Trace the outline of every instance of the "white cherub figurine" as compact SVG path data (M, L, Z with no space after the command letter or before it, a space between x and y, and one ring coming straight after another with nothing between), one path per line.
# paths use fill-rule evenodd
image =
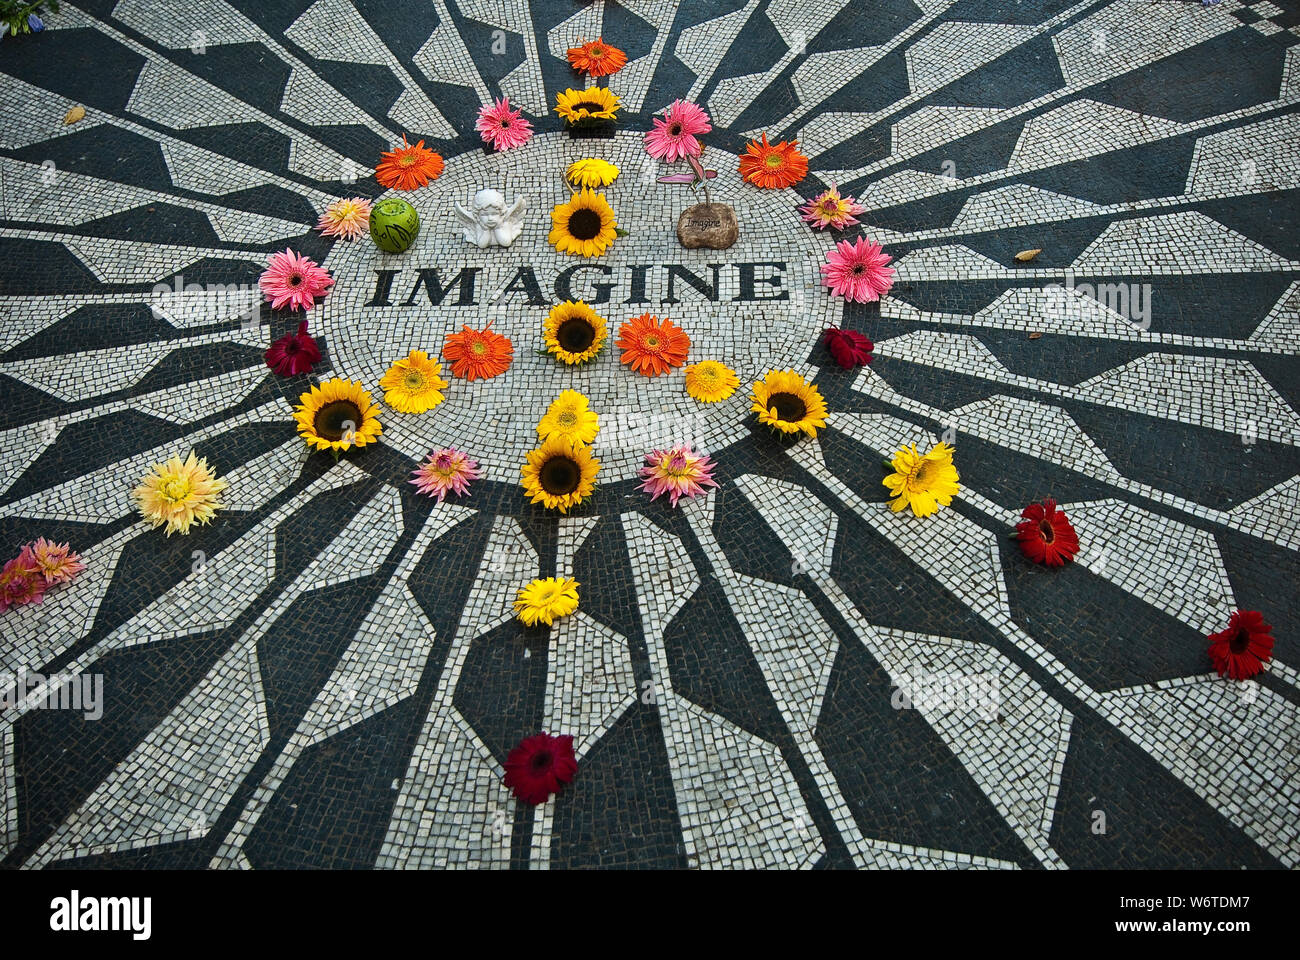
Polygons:
M492 245L509 246L521 234L527 202L521 195L508 209L503 194L495 189L481 189L474 196L469 211L457 203L453 204L456 215L463 225L463 233L465 240L482 248Z

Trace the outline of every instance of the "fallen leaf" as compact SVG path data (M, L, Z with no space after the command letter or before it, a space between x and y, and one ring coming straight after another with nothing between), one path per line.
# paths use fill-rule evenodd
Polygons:
M67 112L64 118L64 125L74 124L84 118L86 114L86 109L80 105L75 105Z
M1033 260L1043 251L1040 248L1021 251L1015 255L1015 260L1019 262L1029 262Z
M1041 338L1042 334L1043 333L1035 331L1029 333L1028 336L1029 339L1034 340Z

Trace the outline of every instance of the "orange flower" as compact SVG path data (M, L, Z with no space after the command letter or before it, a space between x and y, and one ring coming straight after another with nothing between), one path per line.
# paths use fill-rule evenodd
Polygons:
M443 158L437 153L424 147L424 141L420 140L416 145L410 146L403 134L403 145L381 155L381 161L375 171L376 180L384 187L401 190L412 190L425 185L440 176L444 168Z
M574 69L580 72L585 71L593 78L615 74L626 65L627 59L625 52L617 47L603 43L603 39L598 39L567 50L567 56Z
M461 332L448 335L444 345L443 356L450 364L453 375L472 381L479 378L488 379L505 372L513 361L513 347L510 338L490 330L491 320L481 332L464 325Z
M644 314L623 323L620 328L617 344L623 351L620 362L630 365L634 371L647 376L657 376L685 363L691 340L686 333L666 318L662 320L649 314Z
M770 146L764 133L761 141L749 141L745 155L740 158L739 171L748 182L762 188L775 189L788 187L802 180L808 174L808 158L796 149L797 141L783 142Z

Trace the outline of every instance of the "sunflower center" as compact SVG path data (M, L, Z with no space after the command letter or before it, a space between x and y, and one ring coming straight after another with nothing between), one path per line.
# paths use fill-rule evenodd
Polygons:
M160 486L159 493L161 498L173 503L184 501L190 496L191 486L185 478L176 477L168 480Z
M539 751L532 756L530 763L531 768L534 773L541 773L549 770L552 765L553 759L552 754L548 751Z
M768 401L768 408L779 420L787 422L798 422L805 417L807 410L806 404L801 398L793 394L784 392L771 395Z
M345 433L355 433L362 419L361 412L358 406L350 400L336 400L322 406L316 413L313 419L313 427L317 435L334 443L343 440Z
M548 495L561 496L572 493L578 489L581 481L581 469L576 461L566 456L558 455L550 458L544 463L539 471L539 482Z
M564 349L569 352L579 353L585 351L595 342L595 330L589 322L581 318L574 317L566 320L560 325L557 331L557 340Z
M1055 531L1052 525L1046 518L1039 521L1038 526L1041 535L1045 543L1054 543Z
M601 219L599 214L595 211L585 208L574 211L570 216L568 223L568 230L574 238L584 241L593 239L601 232Z
M583 101L576 104L573 108L575 112L586 109L589 113L597 113L602 112L605 108L600 104L589 101Z

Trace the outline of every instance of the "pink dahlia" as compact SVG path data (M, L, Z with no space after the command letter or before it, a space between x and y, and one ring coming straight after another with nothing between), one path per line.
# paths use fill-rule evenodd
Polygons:
M25 546L17 557L11 560L0 569L0 613L12 607L30 603L40 603L47 587L46 579L40 574L31 546Z
M321 232L324 236L337 237L353 241L368 231L371 203L363 198L353 197L338 200L330 204L321 216L315 229Z
M705 491L706 486L719 487L711 476L715 465L707 455L695 453L687 443L667 450L658 450L646 455L647 466L642 467L638 474L645 479L639 489L651 493L652 501L662 494L668 493L671 507L676 507L680 497L690 498Z
M895 270L887 265L893 258L884 253L880 245L860 237L853 243L842 239L827 255L827 262L821 266L824 285L830 288L832 293L854 302L878 301L892 287Z
M267 365L276 373L283 376L296 375L310 371L315 363L321 359L321 353L315 340L307 331L308 323L305 319L300 322L297 332L288 334L274 341L264 355Z
M68 582L85 569L78 554L72 551L68 543L58 544L41 537L29 545L31 559L48 586Z
M259 286L275 310L288 306L290 310L313 308L316 298L323 298L335 281L329 273L312 260L287 248L283 253L277 252L271 256L267 269L259 278Z
M818 229L825 229L829 227L840 230L860 222L855 216L865 212L866 208L850 196L841 196L836 185L832 184L830 188L807 202L800 209L803 221Z
M479 479L478 462L470 458L465 453L454 448L442 448L432 452L423 464L413 472L415 479L408 481L416 486L419 493L436 497L441 504L449 491L461 497L468 491L469 481Z
M490 144L495 150L502 151L519 147L528 142L532 135L532 125L527 119L523 118L520 111L511 109L508 102L508 96L489 105L480 106L476 123L476 128L484 142Z
M645 148L652 157L669 162L701 155L702 145L695 135L709 133L712 129L708 114L697 104L678 99L666 109L664 118L653 118L653 129L644 135Z

